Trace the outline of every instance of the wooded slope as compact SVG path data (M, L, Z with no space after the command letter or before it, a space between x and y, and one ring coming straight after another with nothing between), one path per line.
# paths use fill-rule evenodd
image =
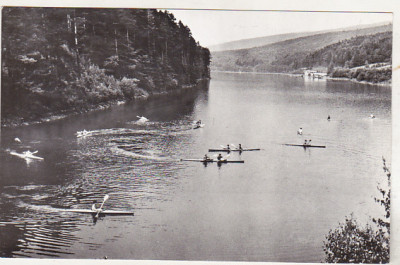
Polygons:
M198 79L209 78L210 53L208 49L200 46L191 35L190 29L168 12L148 9L100 9L78 8L40 8L4 7L2 13L2 123L9 123L17 120L21 121L34 120L50 114L90 109L98 105L112 101L140 98L153 94L166 93L184 86L195 84Z

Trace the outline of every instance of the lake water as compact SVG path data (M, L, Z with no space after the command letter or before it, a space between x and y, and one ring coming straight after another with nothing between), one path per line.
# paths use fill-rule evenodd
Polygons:
M74 116L49 123L2 130L0 159L0 257L69 258L90 258L180 260L318 262L324 259L323 242L326 234L352 213L361 222L384 213L382 209L372 198L378 196L377 183L386 181L382 166L382 155L391 161L391 88L340 81L306 81L296 76L213 73L209 87L188 91L180 95L156 98L147 102L116 106L112 109ZM245 164L207 164L179 161L183 158L202 158L209 148L218 148L222 145L241 143L244 148L261 148L260 151L232 153L229 160L244 160ZM111 196L104 206L108 210L133 210L135 216L105 216L94 222L90 215L66 212L62 209L89 209L94 199L101 203L105 194ZM44 157L43 161L30 161L11 155L11 151L21 152L38 150L37 156ZM326 148L305 148L281 145L287 143L302 144L305 139L312 139L312 143ZM193 131L191 121L202 119L205 127ZM84 129L92 131L90 136L77 138L75 133ZM149 118L146 124L137 123L137 115ZM303 136L295 133L302 126ZM23 143L14 142L15 136ZM373 113L376 119L368 118Z

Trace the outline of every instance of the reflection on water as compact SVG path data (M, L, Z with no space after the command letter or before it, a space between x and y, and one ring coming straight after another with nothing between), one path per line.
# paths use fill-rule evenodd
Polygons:
M45 124L2 130L0 158L0 237L7 239L0 246L0 257L47 257L80 258L150 259L318 262L323 258L322 243L325 234L352 212L361 220L370 215L379 214L381 209L371 198L376 194L376 183L385 179L381 167L381 156L390 157L391 147L391 88L364 85L347 82L306 82L301 78L278 75L234 74L214 73L209 89L189 90L183 94L156 98L148 102L119 105L110 110L88 113ZM230 153L229 160L245 160L244 164L207 164L180 161L180 159L201 159L209 148L219 148L228 144L262 150L253 152ZM104 216L95 223L90 215L67 212L62 209L90 209L93 199L102 202L105 193L111 197L104 205L104 209L134 211L136 216ZM37 151L44 160L27 163L24 159L10 155L10 151L21 153L26 150ZM286 143L299 144L310 138L315 145L327 145L324 150L281 145ZM193 131L192 121L201 119L205 127ZM89 130L89 135L77 138L76 131ZM150 121L140 123L137 116L145 116ZM298 136L296 130L303 127L303 135ZM368 117L372 112L377 118L372 120Z

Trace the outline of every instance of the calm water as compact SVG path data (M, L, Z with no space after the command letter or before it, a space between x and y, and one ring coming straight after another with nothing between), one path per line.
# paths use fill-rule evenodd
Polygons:
M0 158L0 257L110 258L115 259L150 259L320 262L324 256L322 245L326 234L352 212L361 222L384 212L372 199L378 195L376 184L385 180L380 157L391 158L391 90L387 87L379 87L343 82L306 82L301 78L273 75L232 74L214 73L209 88L178 96L155 99L147 103L121 105L109 110L76 116L45 124L2 130ZM232 153L230 159L244 159L244 164L207 165L193 162L179 162L180 158L202 158L209 148L218 148L229 143L251 148L263 148L259 152ZM107 216L94 223L91 216L61 211L66 208L89 208L93 199L100 201L106 193L111 197L105 204L106 209L135 211L135 216ZM28 161L12 155L10 151L21 152L28 149L37 151L44 161ZM327 145L326 149L306 149L281 145L285 143L302 143L306 139L311 139L314 145ZM92 136L77 139L75 132L84 129L94 131ZM191 129L191 121L201 119L206 127L196 130ZM145 124L138 124L136 115L143 115L151 120ZM295 134L299 127L304 128L302 137ZM15 137L21 138L22 143L14 142ZM372 112L377 119L368 118ZM331 121L326 120L329 113Z

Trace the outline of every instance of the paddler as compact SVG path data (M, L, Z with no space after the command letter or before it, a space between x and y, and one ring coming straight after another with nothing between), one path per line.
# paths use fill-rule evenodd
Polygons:
M299 128L297 132L298 135L302 135L303 130L301 129L303 128Z
M96 211L97 213L98 210L96 206L97 201L95 200L93 200L92 209L92 211Z
M243 150L241 144L239 144L238 150L242 151Z
M330 121L330 115L328 115L327 120Z
M228 145L227 143L227 148L226 148L229 152L230 148L229 143Z
M220 153L217 158L218 161L221 161L222 157L222 155Z
M205 161L211 160L210 159L206 153L203 159Z
M24 151L23 154L27 156L31 156L33 153L28 150L29 151Z
M308 140L305 140L304 144L302 145L307 145L308 144Z

